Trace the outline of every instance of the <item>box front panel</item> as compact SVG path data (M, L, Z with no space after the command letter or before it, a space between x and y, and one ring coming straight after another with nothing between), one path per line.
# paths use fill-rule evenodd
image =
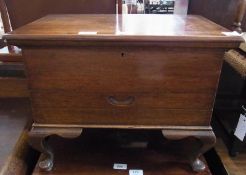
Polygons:
M42 124L69 124L98 125L102 124L121 125L127 124L138 125L208 125L210 120L213 103L221 68L223 54L222 50L210 49L195 49L190 48L176 49L156 47L115 47L82 47L38 48L26 49L24 53L32 99L34 122Z

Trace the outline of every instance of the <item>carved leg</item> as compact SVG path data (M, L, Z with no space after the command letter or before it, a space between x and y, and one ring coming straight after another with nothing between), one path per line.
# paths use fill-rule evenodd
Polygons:
M48 144L47 139L48 141L49 136L53 135L57 135L66 138L74 138L80 136L82 132L82 128L72 128L66 127L68 128L62 127L46 127L40 126L33 124L33 126L30 132L29 133L29 143L33 148L42 153L43 153L42 159L39 163L39 166L41 170L47 171L51 171L53 167L54 163L54 156L51 148Z
M199 172L205 170L206 167L204 163L199 158L200 156L214 146L215 142L216 142L216 138L211 128L209 128L203 129L205 128L199 129L200 128L194 129L180 129L176 128L178 129L166 129L162 130L162 133L165 138L172 140L179 140L184 139L190 137L196 138L197 141L199 145L198 148L189 152L187 156L191 166L194 171Z
M29 135L29 142L32 147L42 153L43 153L44 157L42 159L39 164L39 167L43 170L48 171L52 170L53 166L53 164L54 156L50 146L49 146L47 142L48 138L49 137L43 134L35 134L32 130Z

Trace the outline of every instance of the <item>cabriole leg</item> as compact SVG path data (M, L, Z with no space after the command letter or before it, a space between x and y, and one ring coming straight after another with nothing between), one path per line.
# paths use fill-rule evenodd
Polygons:
M198 144L198 147L195 149L187 153L185 153L187 158L190 163L191 167L192 167L193 171L198 172L202 171L206 169L205 163L201 160L200 161L199 157L211 148L213 147L216 141L216 138L211 128L207 128L209 129L200 129L202 130L196 129L189 129L191 130L183 129L166 129L162 130L162 133L164 137L170 140L179 140L184 139L190 137L195 138L196 142L196 143L193 144Z
M48 143L48 140L49 136L53 135L57 135L66 138L75 138L81 135L82 131L82 128L78 128L60 127L59 126L55 127L51 127L39 126L34 124L30 132L29 130L29 144L35 149L43 154L41 158L43 159L39 162L39 168L42 170L47 171L51 171L53 167L54 163L54 155L52 151L52 149Z
M43 154L42 160L39 163L40 170L41 169L47 171L48 171L52 170L53 166L54 156L51 148L48 143L48 136L44 134L37 134L32 131L29 133L30 139L29 137L29 142L32 147Z

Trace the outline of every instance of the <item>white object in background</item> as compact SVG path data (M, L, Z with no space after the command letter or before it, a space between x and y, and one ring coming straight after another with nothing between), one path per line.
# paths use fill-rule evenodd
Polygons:
M136 4L137 2L137 0L125 0L125 4Z
M127 164L114 163L113 168L113 169L120 170L127 170Z
M183 15L187 15L188 9L189 0L175 0L174 14Z
M137 13L139 14L143 14L145 10L144 11L145 7L144 9L144 3L137 3Z
M156 4L160 3L160 0L150 0L150 2L149 0L150 4Z
M78 35L97 35L97 32L91 31L82 31L78 32Z
M122 4L122 14L128 14L128 8L127 4Z
M143 175L143 170L129 170L129 175Z
M244 140L246 133L246 116L242 114L241 114L237 125L236 130L234 134L239 140L244 141Z

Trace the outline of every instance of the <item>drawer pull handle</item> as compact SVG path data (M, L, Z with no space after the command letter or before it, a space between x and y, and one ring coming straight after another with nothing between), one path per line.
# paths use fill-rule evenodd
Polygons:
M135 100L135 97L131 96L128 97L124 100L118 100L113 96L109 96L108 98L107 96L107 101L111 104L115 106L128 106L132 104Z

